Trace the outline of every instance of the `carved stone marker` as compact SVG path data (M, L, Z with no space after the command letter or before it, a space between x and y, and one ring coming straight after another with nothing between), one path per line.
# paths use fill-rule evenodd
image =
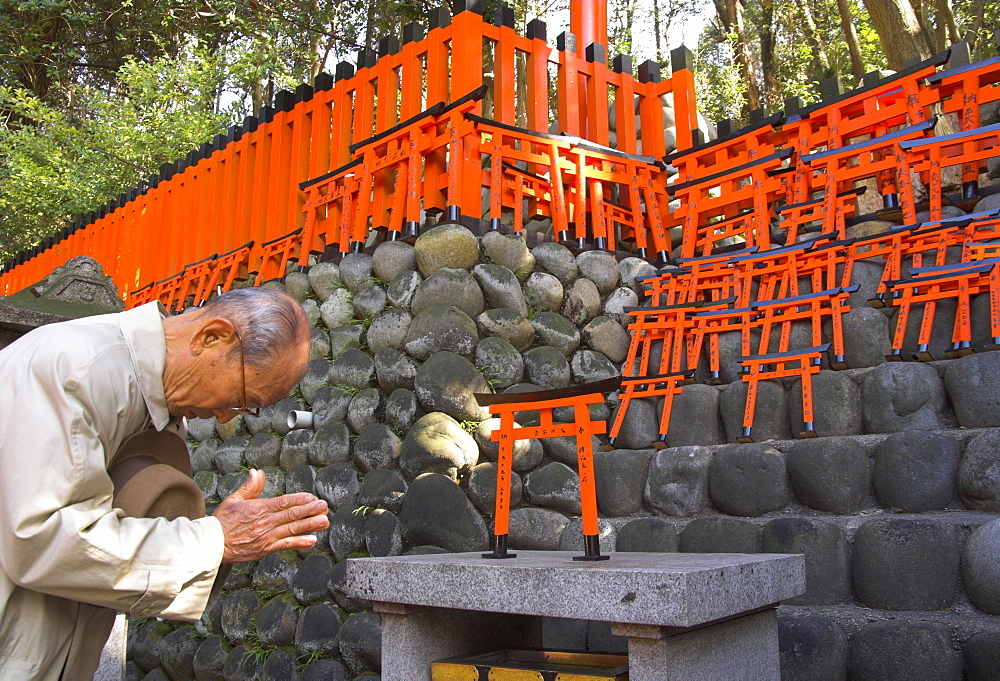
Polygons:
M780 676L776 604L805 592L805 563L802 555L763 554L615 553L609 562L574 562L568 552L519 551L516 560L484 560L479 553L444 554L348 559L345 589L351 596L372 601L382 618L382 681L430 681L431 661L458 655L481 653L504 648L542 648L542 617L558 617L611 622L612 633L627 637L631 681L779 680Z
M104 275L101 265L90 256L76 256L40 281L9 296L0 297L0 349L28 331L43 325L88 316L122 311L125 307L110 276Z

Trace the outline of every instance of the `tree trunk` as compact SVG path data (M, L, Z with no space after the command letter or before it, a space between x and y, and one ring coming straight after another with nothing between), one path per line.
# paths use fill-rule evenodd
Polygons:
M660 15L659 0L653 0L653 9L654 29L656 53L656 61L663 61L662 40L660 28Z
M809 0L797 0L797 5L803 18L803 30L812 55L810 67L810 79L815 82L820 82L832 76L829 59L818 36L810 5Z
M962 40L954 14L949 0L937 0L938 19L938 23L945 26L947 33L947 38L949 43L956 43Z
M315 78L322 69L324 57L321 45L321 34L318 29L310 34L310 70L311 78ZM319 13L319 0L311 0L310 5L311 16L316 17Z
M774 60L775 50L775 39L773 22L774 14L774 0L763 0L762 5L762 23L760 36L761 52L761 71L763 76L764 104L769 110L777 110L780 106L780 90L775 74Z
M935 26L927 17L928 4L921 0L909 0L921 31L925 35L927 43L931 53L943 50L943 34L939 34Z
M864 4L868 11L874 28L879 37L890 69L900 70L905 60L914 58L922 60L930 57L931 53L927 37L921 29L912 5L908 0L864 0Z
M982 28L985 11L985 4L986 0L975 0L972 15L975 17L971 28L966 31L964 39L970 43L973 50L973 59L978 60L989 56L990 45L986 45L986 50L982 49L979 40L979 32Z
M730 33L735 33L734 53L741 74L747 84L746 103L748 111L760 108L760 95L755 72L747 42L743 19L743 0L724 0L723 10L725 14L722 20Z
M848 47L852 66L852 72L859 82L865 74L865 67L854 24L850 8L847 0L837 0L838 10L840 15L842 28L844 35L845 41Z

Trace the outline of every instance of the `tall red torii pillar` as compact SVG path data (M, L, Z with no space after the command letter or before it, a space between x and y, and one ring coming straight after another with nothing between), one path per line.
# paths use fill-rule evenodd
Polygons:
M582 55L587 47L592 43L596 43L607 46L607 0L570 0L570 32L577 37L577 53Z

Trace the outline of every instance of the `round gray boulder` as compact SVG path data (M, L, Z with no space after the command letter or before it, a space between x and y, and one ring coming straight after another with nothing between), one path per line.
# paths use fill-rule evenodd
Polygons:
M1000 427L1000 360L994 353L987 352L969 355L948 363L945 373L945 386L960 426L972 428Z
M385 413L386 424L394 428L401 434L405 434L416 421L425 414L412 390L400 387L392 392L386 402Z
M571 515L579 515L581 511L580 484L579 476L574 470L562 463L552 462L531 472L525 477L524 484L525 495L529 503L559 511Z
M846 515L855 513L867 506L870 489L869 457L863 448L854 439L845 437L805 439L797 442L788 450L785 462L794 495L803 503L817 510Z
M857 368L875 366L885 363L885 356L891 351L891 332L889 319L882 311L865 306L852 306L851 313L842 317L845 362L849 368Z
M967 541L962 554L962 576L965 590L973 604L980 610L991 615L1000 615L1000 560L1000 520L993 520L982 525L974 531Z
M383 423L372 423L364 426L359 433L353 449L353 460L355 465L363 474L377 468L383 468L389 466L399 458L401 447L401 440L391 428Z
M498 465L493 462L483 462L472 468L467 481L467 493L469 498L481 513L491 515L495 513L496 507L497 475ZM523 486L521 478L515 471L510 474L509 490L507 490L508 508L514 507L520 504L523 493Z
M417 370L414 382L414 392L422 407L428 412L443 412L460 421L481 421L489 417L489 408L480 406L474 397L475 393L489 393L490 389L484 377L468 359L453 352L443 351L434 354L423 363Z
M490 386L494 389L503 389L522 381L524 370L523 359L521 355L510 342L500 337L486 337L481 340L477 346L475 353L475 365L482 370Z
M401 507L402 498L407 488L405 480L398 470L385 468L375 468L363 477L361 489L358 499L359 505L382 508L398 513Z
M630 288L638 294L642 296L643 288L634 280L638 277L652 276L656 274L656 270L654 266L648 262L639 258L633 257L628 257L619 262L620 279L623 286Z
M374 353L374 365L378 384L380 389L388 394L400 388L412 389L419 364L403 352L392 347L382 347Z
M568 358L579 346L581 337L578 329L568 320L563 316L554 312L545 311L537 314L530 321L539 345L547 345L555 348Z
M783 457L776 449L764 444L743 444L725 447L715 452L709 466L709 490L712 501L719 510L733 516L757 517L767 512L782 509L788 502L788 492L786 482L786 470Z
M320 315L326 327L332 329L349 323L354 314L353 301L353 295L345 288L340 287L332 290L320 306Z
M535 268L535 259L527 247L524 237L519 234L504 235L497 231L490 231L483 235L480 240L481 249L487 261L491 263L504 266L511 270L519 280L524 281Z
M949 428L954 422L954 417L948 405L943 383L934 368L926 364L911 362L889 362L875 368L865 376L862 382L862 409L865 431L871 433L888 433L906 430L933 430Z
M751 434L754 442L763 442L767 440L782 440L790 438L788 411L788 395L780 381L772 380L759 381ZM738 379L728 384L722 391L720 402L720 411L727 440L731 442L735 441L742 435L744 412L748 391L748 384Z
M679 533L675 527L661 518L638 518L627 523L617 532L617 552L645 552L668 553L677 552L679 548Z
M472 274L481 289L487 305L491 308L510 308L526 316L528 309L520 283L512 271L503 265L493 264L480 264L473 267Z
M567 387L570 383L571 373L570 366L564 355L556 348L547 345L543 345L531 349L524 354L524 365L529 381L543 389L550 389Z
M603 314L619 323L624 327L627 327L631 320L629 315L625 312L625 308L638 306L639 300L639 296L631 288L621 287L611 292L604 301Z
M953 646L951 629L946 624L934 622L912 622L891 620L869 624L852 637L849 666L852 681L894 681L902 679L909 681L962 681L962 656Z
M334 386L353 388L359 390L369 387L375 377L375 367L372 357L358 349L350 349L334 359L330 366L329 375L329 383Z
M401 273L417 270L415 248L406 242L398 241L385 241L378 245L373 252L372 267L374 275L383 282L390 282Z
M564 294L563 285L557 277L545 272L533 272L523 286L523 291L527 304L536 311L546 310L555 312L559 310L562 305Z
M349 669L356 675L361 675L365 672L371 671L378 672L381 668L381 626L379 616L371 612L362 612L348 618L340 628L336 640L341 658Z
M595 284L588 279L582 278L575 281L568 287L560 313L576 326L582 326L601 313L601 296Z
M613 254L606 251L584 251L577 256L576 261L581 275L594 283L602 296L607 295L617 286L621 278L618 263Z
M353 397L347 411L347 423L353 432L360 433L361 429L369 424L378 423L384 420L385 395L379 389L371 387L361 390Z
M390 283L387 289L387 293L390 304L396 309L409 310L413 298L419 285L424 280L417 271L405 271L398 274Z
M570 364L573 382L577 384L585 384L601 381L619 376L620 372L609 359L599 352L584 349L573 354Z
M581 330L581 338L584 345L588 348L604 354L611 362L618 364L626 358L629 346L629 336L627 331L615 320L605 316L598 316L586 324Z
M476 324L480 337L498 337L506 340L519 352L525 351L533 345L535 336L535 331L530 321L525 316L510 308L493 308L485 311L476 318Z
M415 479L404 496L399 517L404 529L404 536L410 546L423 544L439 546L451 552L477 551L486 549L488 545L488 532L481 516L458 485L451 478L429 472Z
M923 431L903 431L889 436L876 449L873 484L880 505L887 508L918 512L943 509L958 497L957 476L961 454L961 449L956 439Z
M688 446L656 451L649 462L648 474L643 493L644 501L650 509L662 515L687 517L696 515L704 510L708 502L708 470L712 457L712 451L706 447Z
M527 507L512 510L509 519L508 543L511 548L529 550L543 550L550 551L559 549L560 538L563 531L569 524L569 519L559 512L543 508Z
M721 516L695 518L685 526L680 535L679 547L682 552L705 553L758 553L761 539L761 530L749 521Z
M381 349L389 347L398 349L403 347L408 329L412 318L410 314L404 310L385 310L377 313L372 320L365 337L370 353L376 353Z
M780 658L781 678L786 681L846 681L850 647L847 637L842 628L832 619L821 615L798 614L778 617L778 631Z
M861 390L857 383L845 374L835 371L823 370L812 376L813 401L814 405L813 424L815 432L821 437L855 435L862 434L862 411ZM801 433L806 430L802 414L802 396L801 381L795 381L788 391L790 429L793 434Z
M396 516L388 510L382 509L375 509L367 515L364 528L365 542L369 555L374 557L393 556L400 555L403 550L403 542L401 526Z
M342 506L355 504L360 488L360 482L358 478L358 472L351 466L343 464L331 464L319 470L316 476L315 487L317 496L326 501L332 510L336 510Z
M387 302L387 297L385 289L380 286L368 286L355 294L353 300L355 318L361 320L371 320L378 314L384 310Z
M963 502L969 509L992 512L1000 512L1000 432L991 430L977 435L967 443L960 462L958 477L959 492Z
M770 521L763 529L761 553L804 554L806 569L806 593L784 602L793 605L834 605L849 599L851 594L850 581L849 544L843 530L835 523L809 518L781 518Z
M356 293L374 284L372 277L372 256L364 253L350 253L343 256L339 265L340 269L340 276L344 284L351 292Z
M471 358L479 339L476 324L466 313L451 305L434 305L420 312L411 322L404 341L404 348L410 356L422 362L438 351L449 351Z
M644 451L593 451L593 470L598 508L603 515L609 517L624 517L634 515L642 510L644 492L650 467L651 450Z
M958 588L961 535L955 527L938 520L927 518L877 518L865 522L857 531L853 542L852 571L854 590L857 600L867 607L889 610L942 610L952 605Z
M416 315L433 306L450 305L459 309L473 319L484 310L484 299L482 290L474 277L466 269L440 268L419 285L410 304L410 312Z
M338 265L332 262L320 262L310 267L307 274L310 286L320 300L325 302L328 297L336 290L343 287Z
M719 415L721 392L717 387L698 383L683 386L681 394L675 396L672 406L667 437L668 447L684 447L698 445L710 445L721 444L725 442Z
M537 270L552 274L564 285L570 283L580 275L575 258L569 249L557 242L545 242L532 249L532 254L535 258Z

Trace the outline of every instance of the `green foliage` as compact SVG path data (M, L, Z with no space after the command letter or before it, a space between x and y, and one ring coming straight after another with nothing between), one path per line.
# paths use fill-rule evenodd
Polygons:
M174 160L207 139L224 131L233 113L229 111L215 112L212 107L212 86L219 77L219 64L208 52L193 46L175 58L164 57L145 63L130 61L119 70L122 97L108 98L79 87L78 106L87 110L87 117L71 117L66 111L49 105L24 88L0 87L0 109L9 112L0 122L0 256L6 257L66 225L72 215L89 211L109 198L135 185L138 178L156 172L162 163Z

